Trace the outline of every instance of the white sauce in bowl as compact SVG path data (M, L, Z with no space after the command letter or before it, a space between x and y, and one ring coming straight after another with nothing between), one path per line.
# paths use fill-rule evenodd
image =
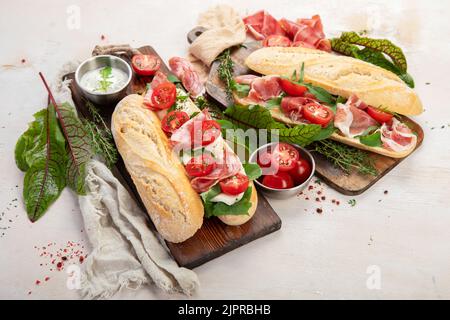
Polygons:
M125 72L120 69L106 66L104 67L89 71L83 75L80 81L80 84L84 89L93 93L111 93L119 90L125 86L128 80L128 76Z

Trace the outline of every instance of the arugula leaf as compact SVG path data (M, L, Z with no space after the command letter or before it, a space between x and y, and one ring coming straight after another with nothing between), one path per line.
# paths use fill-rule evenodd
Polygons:
M381 147L382 145L381 136L381 132L379 131L375 132L375 133L363 136L360 136L359 139L361 143L367 146L374 147Z
M236 92L236 94L240 97L247 97L250 91L250 86L245 84L241 84L237 83L234 79L231 81L231 85L232 91Z
M181 80L179 78L172 74L169 74L167 77L168 81L172 82L173 83L181 83Z
M230 206L224 203L220 202L215 204L212 210L212 216L237 215L248 215L248 212L252 205L250 201L251 196L253 188L249 187L244 194L243 198L241 200Z
M255 163L245 163L243 165L245 172L251 182L252 181L257 179L262 176L262 171L259 165Z
M35 114L35 121L30 124L30 128L20 137L15 149L16 157L16 161L20 169L26 169L23 194L26 208L29 219L34 222L41 218L49 207L59 196L66 184L65 175L65 169L67 165L67 159L65 149L66 145L65 140L58 123L53 105L49 105L48 109L45 109Z
M59 105L56 109L59 121L68 145L69 161L66 172L66 179L69 187L80 195L85 195L85 187L86 165L92 157L93 153L90 144L89 136L82 122L78 117L73 107L69 103L64 103Z
M281 97L276 97L269 100L265 103L265 107L269 109L275 108L280 106L283 97L279 96Z

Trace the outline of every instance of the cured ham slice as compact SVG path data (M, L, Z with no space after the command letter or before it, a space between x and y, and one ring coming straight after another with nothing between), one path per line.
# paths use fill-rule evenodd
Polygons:
M191 96L195 98L199 96L204 93L205 89L203 84L201 81L199 76L195 70L193 66L187 59L178 57L174 57L169 60L169 65L172 71L181 81L186 90L190 93Z
M371 127L380 125L363 110L358 107L353 98L348 100L346 104L338 104L334 124L341 132L345 137L353 138L363 134L365 131Z
M144 104L147 105L151 106L151 97L154 89L159 85L168 81L166 74L160 71L157 71L150 85L145 94L144 99Z
M305 105L312 103L319 103L315 100L310 98L302 97L284 97L282 100L281 105L281 109L285 115L294 121L298 121L303 120L302 117L302 110Z
M249 98L255 101L266 101L279 96L282 92L282 90L279 81L279 77L269 76L265 76L267 77L262 77L254 80L251 84L251 89L249 93Z
M293 42L293 46L300 46L309 48L313 48L329 52L331 51L331 44L329 40L325 38L325 35L323 31L323 26L319 15L315 15L310 19L299 19L295 22L288 20L284 18L279 21L281 26L292 40Z
M271 35L285 35L285 33L276 19L265 11L261 10L254 14L244 18L243 20L249 33L257 40L263 40L267 37Z
M393 118L392 126L384 123L380 130L381 132L381 139L383 143L383 147L389 150L396 152L403 152L409 150L415 146L417 142L417 137L406 125L402 123L397 119Z
M202 193L208 190L217 183L222 180L233 176L240 172L242 168L242 165L237 155L230 151L226 148L224 140L221 138L214 142L221 146L222 152L222 156L216 154L215 158L217 165L216 167L209 175L192 179L191 184L194 190L198 193Z
M236 77L233 79L237 82L235 83L242 84L251 85L253 81L259 78L259 76L253 75L241 75Z

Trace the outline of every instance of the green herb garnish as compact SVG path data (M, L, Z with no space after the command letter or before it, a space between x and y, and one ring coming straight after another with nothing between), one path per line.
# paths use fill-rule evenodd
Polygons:
M114 142L112 134L110 130L94 105L90 102L86 100L86 106L90 114L91 114L92 120L83 119L83 122L90 138L91 138L91 145L94 153L102 157L109 169L117 162L118 158L118 153L116 148Z
M311 150L323 156L338 168L342 169L345 173L349 174L352 169L356 170L361 173L376 176L378 172L374 165L373 159L371 159L368 153L362 150L333 141L329 139L318 141L311 145Z
M355 207L357 202L356 201L355 199L352 199L348 201L348 203L351 207Z
M98 91L107 92L112 83L112 82L108 80L112 77L112 67L108 66L103 68L99 71L100 73L101 79L99 82L99 86L96 90Z

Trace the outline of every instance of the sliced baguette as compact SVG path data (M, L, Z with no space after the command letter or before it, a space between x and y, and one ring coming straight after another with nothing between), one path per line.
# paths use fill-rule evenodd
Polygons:
M402 81L397 75L384 69L360 60L348 57L340 56L317 50L299 47L269 47L256 50L247 57L245 64L254 71L264 75L277 75L291 77L295 70L299 75L303 62L305 66L304 81L318 86L333 94L348 98L354 93L366 103L378 108L384 108L392 112L404 115L420 115L423 111L423 106L417 94Z
M192 188L183 166L170 148L168 139L161 129L160 121L154 113L143 106L143 98L138 95L129 95L118 104L112 116L112 132L119 152L124 160L126 167L155 226L164 239L174 243L182 242L193 236L203 223L204 209L199 196Z

